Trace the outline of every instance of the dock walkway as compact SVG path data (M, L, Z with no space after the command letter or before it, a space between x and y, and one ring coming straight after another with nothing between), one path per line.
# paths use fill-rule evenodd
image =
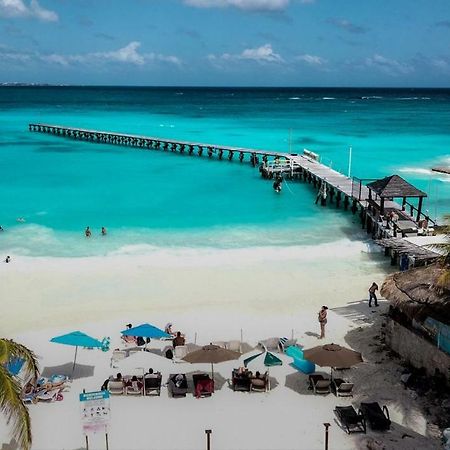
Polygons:
M396 262L401 250L413 251L413 247L401 244L397 237L397 231L403 236L402 229L390 229L387 220L381 221L377 215L372 214L373 207L380 207L380 199L370 198L369 190L359 178L346 176L319 162L318 155L306 150L301 154L204 143L199 142L94 130L39 123L29 123L30 131L91 142L116 145L130 146L147 150L158 150L182 153L190 155L214 157L231 161L236 155L242 164L247 157L253 167L259 166L261 174L266 178L275 178L279 175L292 179L299 179L312 184L318 191L316 203L320 200L322 206L334 203L338 208L342 203L345 210L351 208L353 215L359 210L362 226L384 247L390 249L392 260ZM386 210L396 210L407 225L418 228L417 224L413 217L414 205L404 203L402 206L386 198L383 204ZM430 251L420 253L420 259L426 263L440 256ZM405 205L410 207L410 216L405 211ZM426 215L424 219L434 224Z

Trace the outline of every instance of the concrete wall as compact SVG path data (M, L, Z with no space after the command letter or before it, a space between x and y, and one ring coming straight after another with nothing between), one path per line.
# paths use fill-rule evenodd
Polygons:
M409 330L390 318L386 326L386 342L392 349L413 366L417 368L424 367L430 375L434 374L435 368L437 368L450 379L450 355L440 350L434 345Z

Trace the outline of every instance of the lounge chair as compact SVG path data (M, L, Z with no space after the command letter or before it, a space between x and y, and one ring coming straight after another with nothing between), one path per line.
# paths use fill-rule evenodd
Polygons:
M251 378L250 382L251 382L250 386L250 390L256 392L267 392L269 384L268 374L267 372L260 378Z
M162 375L159 373L154 373L156 374L148 375L144 376L144 391L145 395L150 395L155 394L159 396L161 392Z
M366 433L366 422L363 414L361 413L358 414L352 406L348 406L340 407L342 406L337 406L334 411L340 422L343 427L345 427L348 434L352 432L359 431Z
M184 358L188 353L188 346L186 345L182 345L180 346L176 346L173 350L173 359L171 359L175 362L182 362L182 358Z
M278 344L278 350L282 353L284 353L288 347L293 346L295 346L297 342L297 339L294 339L280 338Z
M347 382L340 378L334 378L331 384L331 388L334 394L338 397L349 397L353 396L352 390L353 391L354 384L352 383Z
M112 380L108 382L108 390L111 395L123 395L124 393L124 385L123 381L120 381Z
M208 374L195 374L192 376L194 385L194 395L198 398L206 396L211 396L214 392L214 381L210 378Z
M361 403L361 407L360 410L364 416L365 419L373 430L385 431L390 429L390 425L391 423L388 410L385 405L381 408L377 401L372 403Z
M325 379L323 380L319 380L314 384L313 385L313 389L315 394L321 394L325 395L330 393L331 392L330 388L331 384L330 380Z
M172 397L186 397L188 390L188 386L187 379L185 374L170 374L168 382L168 387ZM180 378L179 376L181 376L180 380L177 379L177 377Z
M131 385L129 385L125 387L126 395L137 395L135 396L143 395L143 383L140 381L131 381Z
M238 369L234 369L232 372L232 386L234 391L242 391L249 392L251 389L251 379L248 374L248 372L246 373L240 373Z
M331 380L330 382L330 380L323 377L323 375L319 374L312 374L310 375L309 376L309 389L313 390L315 394L326 394L330 393Z
M36 397L37 401L46 402L50 402L63 400L62 391L63 391L63 387L59 387L59 388L49 390L41 391L36 394Z

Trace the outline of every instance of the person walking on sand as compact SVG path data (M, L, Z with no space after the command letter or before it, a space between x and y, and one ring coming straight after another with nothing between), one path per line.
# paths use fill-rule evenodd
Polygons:
M369 307L371 307L372 301L373 299L376 307L380 306L378 304L376 293L376 292L378 289L378 285L374 282L373 282L369 289Z
M85 230L85 234L86 238L90 238L91 236L91 231L89 226L87 226Z
M319 339L321 339L325 338L325 326L327 322L327 313L328 307L324 305L321 309L318 314L318 320L320 325L321 333Z

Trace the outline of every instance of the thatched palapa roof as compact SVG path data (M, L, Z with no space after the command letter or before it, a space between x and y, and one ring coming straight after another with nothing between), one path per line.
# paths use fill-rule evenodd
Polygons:
M427 317L431 317L450 326L450 286L441 286L441 289L437 289L437 282L439 278L443 274L445 269L438 264L433 264L426 267L417 268L404 272L396 273L387 277L381 289L381 295L391 301L392 306L407 316L410 320L414 319L420 322L424 321Z
M389 198L412 197L427 197L426 193L418 189L399 176L397 175L393 175L367 184L367 187L374 192L381 198Z

